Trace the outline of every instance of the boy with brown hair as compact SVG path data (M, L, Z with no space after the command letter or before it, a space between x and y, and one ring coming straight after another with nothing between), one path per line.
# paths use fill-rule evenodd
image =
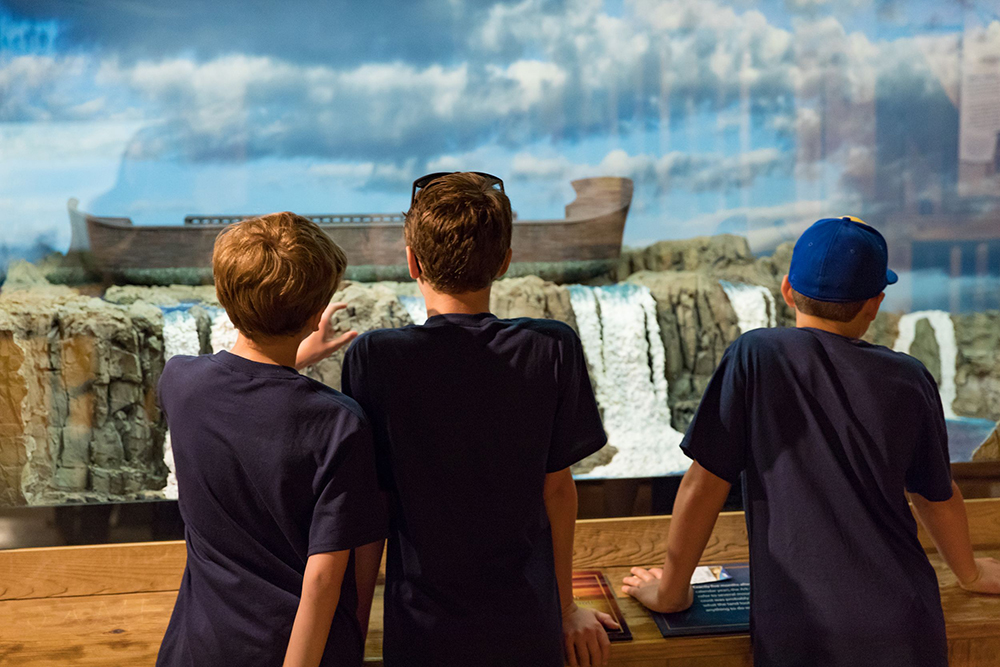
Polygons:
M948 654L937 579L919 540L907 497L962 587L975 592L1000 594L1000 566L995 559L974 559L963 499L951 476L944 415L936 383L924 366L912 357L860 340L877 314L887 285L897 281L887 266L887 244L879 232L854 217L820 219L799 238L781 288L786 303L796 311L796 327L748 331L728 347L680 447L694 460L678 491L662 569L633 568L622 589L653 610L665 612L684 610L693 602L690 580L732 484L743 474L751 573L751 633L755 666L814 666L946 667Z
M347 352L342 377L344 392L356 399L372 420L379 482L389 499L390 529L386 569L383 659L387 667L473 665L559 667L565 654L571 664L586 666L607 662L610 646L602 623L614 628L611 617L576 607L572 595L572 556L577 497L569 466L601 448L607 442L578 336L562 322L528 319L500 320L489 312L491 283L505 273L511 260L512 212L501 180L485 173L430 174L416 181L405 225L407 265L424 298L429 318L424 325L363 333Z
M176 604L156 662L160 667L265 664L299 667L362 665L364 632L374 583L373 571L355 571L353 550L384 540L385 526L375 474L370 426L356 402L295 370L345 345L356 333L324 340L331 313L343 304L329 304L347 264L343 251L310 220L285 212L242 221L226 229L217 240L212 260L218 298L240 334L231 351L197 357L175 356L168 361L159 382L160 400L171 434L187 548L187 562Z

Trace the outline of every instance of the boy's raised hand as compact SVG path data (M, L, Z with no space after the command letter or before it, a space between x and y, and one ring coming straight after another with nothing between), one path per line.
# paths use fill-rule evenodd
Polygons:
M563 626L564 646L567 662L573 667L596 667L600 665L606 665L610 657L610 643L605 628L618 629L619 625L611 616L605 613L579 607L574 603L569 609L563 611Z
M975 562L977 566L978 574L977 578L968 583L960 583L960 586L964 589L971 592L998 595L1000 595L1000 561L994 558L977 558Z
M661 582L664 571L660 568L647 569L634 566L631 570L632 576L624 577L622 591L633 597L650 610L662 613L670 613L682 611L690 607L693 603L694 596L693 588L690 584L682 591L676 595L665 596L661 590Z
M324 311L320 319L318 329L301 342L298 348L295 365L296 369L302 369L323 360L347 345L358 336L358 332L352 330L334 337L328 338L332 333L331 318L338 311L347 307L347 303L339 302L332 302Z

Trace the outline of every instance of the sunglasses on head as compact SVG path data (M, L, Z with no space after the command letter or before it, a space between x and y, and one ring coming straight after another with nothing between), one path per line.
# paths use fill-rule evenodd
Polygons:
M423 176L417 179L413 183L411 197L411 209L418 193L434 184L439 179L445 176L460 172L435 172ZM494 181L499 185L500 192L504 193L504 187L502 179L494 175L483 172L474 171L476 172L469 172Z

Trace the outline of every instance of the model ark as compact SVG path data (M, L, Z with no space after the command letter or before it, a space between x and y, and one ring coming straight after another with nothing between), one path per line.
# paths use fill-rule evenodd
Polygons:
M74 199L68 205L72 229L71 258L80 259L91 273L113 282L146 284L211 283L211 253L216 236L227 226L252 215L188 215L183 225L135 226L129 218L93 216L79 210ZM614 266L620 255L624 227L633 192L633 181L624 178L601 177L572 181L577 198L565 207L565 219L552 220L514 220L512 243L513 264L509 275L537 275L562 282L583 280L604 273ZM348 278L361 281L406 279L402 214L325 214L305 216L319 224L346 252L350 265Z

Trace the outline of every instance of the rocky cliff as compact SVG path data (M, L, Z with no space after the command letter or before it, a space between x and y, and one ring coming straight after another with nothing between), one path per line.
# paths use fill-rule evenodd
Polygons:
M0 504L43 504L118 499L134 499L154 495L164 486L166 476L162 448L164 428L155 397L155 385L163 366L162 318L160 310L146 304L121 306L78 294L74 290L21 280L27 269L12 267L15 280L7 283L0 300Z
M112 287L100 298L86 296L79 290L49 285L31 265L13 266L0 296L0 505L134 499L159 494L169 473L164 462L164 424L155 402L155 386L166 357L174 352L205 353L231 344L234 333L210 286ZM794 322L778 291L790 259L790 246L780 247L773 257L755 258L740 237L721 236L660 243L641 250L628 250L614 274L592 282L596 285L634 285L653 297L645 332L655 332L663 351L647 340L640 375L663 375L669 423L676 432L685 430L701 395L727 346L748 326L784 326ZM954 347L946 354L929 319L915 319L911 349L941 382L949 371L955 386L954 413L1000 420L1000 312L944 317L954 327ZM334 297L349 304L333 321L338 330L405 326L413 321L401 298L417 296L414 283L346 283ZM498 281L490 307L500 317L541 317L559 319L580 330L571 288L532 276ZM900 337L900 315L881 314L867 336L871 341L892 347ZM342 352L306 371L311 376L339 388ZM577 470L583 472L611 463L617 452L609 447ZM758 321L748 317L745 297L752 299ZM588 359L603 371L605 359Z

